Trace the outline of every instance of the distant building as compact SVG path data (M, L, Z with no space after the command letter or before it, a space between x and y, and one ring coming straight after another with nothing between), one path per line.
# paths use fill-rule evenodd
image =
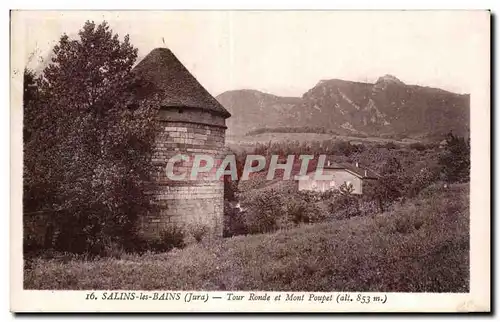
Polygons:
M353 194L363 194L363 185L370 181L378 180L379 175L370 169L362 167L357 162L355 165L347 164L329 163L323 168L322 174L334 177L332 180L317 180L314 178L316 170L312 171L308 173L309 179L305 180L298 180L298 187L299 191L308 191L325 192L334 189L339 189L344 183L353 187Z

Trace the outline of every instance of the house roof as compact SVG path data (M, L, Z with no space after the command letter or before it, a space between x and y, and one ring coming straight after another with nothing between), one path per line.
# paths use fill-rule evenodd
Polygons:
M160 96L162 106L167 107L188 107L195 108L218 114L226 118L232 115L206 90L168 48L157 48L153 50L141 61L132 69L135 75L157 89L157 92Z
M325 165L323 169L341 169L345 170L362 179L377 179L381 176L379 174L372 170L361 166L357 166L352 164L346 163L330 163L329 165Z

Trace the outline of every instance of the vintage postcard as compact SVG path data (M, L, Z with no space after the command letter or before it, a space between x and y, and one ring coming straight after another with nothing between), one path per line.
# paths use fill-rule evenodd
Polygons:
M14 312L490 312L490 11L437 11L15 11L11 12L11 305Z

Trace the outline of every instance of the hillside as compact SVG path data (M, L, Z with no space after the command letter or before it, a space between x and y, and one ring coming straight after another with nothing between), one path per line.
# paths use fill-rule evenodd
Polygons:
M233 115L226 121L230 134L242 135L249 131L264 127L275 127L288 126L296 119L302 117L297 113L301 110L297 108L302 102L301 98L291 97L282 97L264 93L253 90L240 90L236 91L230 91L220 94L215 98Z
M243 90L229 91L217 96L217 100L233 115L228 121L228 135L244 135L253 130L265 128L294 127L320 128L342 135L359 134L372 136L399 135L417 138L439 136L451 130L460 135L469 135L469 95L456 94L441 89L405 84L392 75L385 75L372 84L333 79L321 81L300 97L281 97L252 90Z
M161 254L130 255L124 253L117 258L105 258L88 261L80 259L33 259L24 271L24 288L29 289L82 289L170 290L200 290L305 291L408 292L467 292L469 288L469 232L468 185L452 185L447 190L439 186L430 187L417 198L403 205L397 205L391 211L381 214L302 226L274 233L233 237L211 243L193 244L183 249Z

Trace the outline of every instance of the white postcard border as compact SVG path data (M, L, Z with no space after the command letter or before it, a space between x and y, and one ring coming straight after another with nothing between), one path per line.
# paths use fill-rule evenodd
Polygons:
M327 305L315 302L292 302L236 301L230 302L224 299L228 292L192 292L199 294L206 294L210 297L221 296L223 300L210 300L204 303L179 301L135 301L84 300L89 291L37 291L23 290L22 279L22 225L21 204L22 182L22 85L23 55L15 54L24 52L23 40L24 36L23 15L18 12L12 12L11 57L11 201L10 228L11 312L69 312L73 311L150 312L190 312L194 311L211 312L267 312L271 311L292 312L296 311L305 312L392 312L432 312L445 311L449 312L490 311L490 305L490 121L490 31L489 12L485 11L470 12L477 15L478 23L484 24L484 34L478 35L477 62L476 74L469 76L475 80L475 86L471 93L471 211L471 254L470 259L471 281L470 294L388 293L376 293L388 296L386 304L337 303L333 302ZM355 297L359 294L370 296L370 293L343 293ZM267 292L272 297L286 292ZM250 292L233 292L248 297ZM310 294L310 292L294 292L298 294ZM95 291L99 295L106 291ZM341 293L330 293L335 297ZM181 292L183 297L187 292ZM261 294L266 292L255 292Z

